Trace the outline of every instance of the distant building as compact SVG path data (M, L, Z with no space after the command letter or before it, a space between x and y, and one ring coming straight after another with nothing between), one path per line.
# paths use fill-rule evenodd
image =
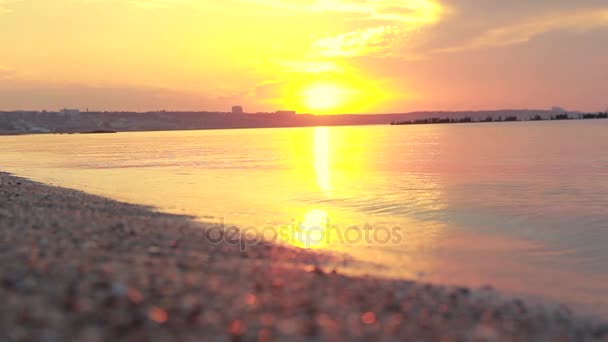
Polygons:
M276 111L275 114L284 115L296 115L296 111Z
M242 106L233 106L232 109L232 113L235 114L242 114L244 111Z

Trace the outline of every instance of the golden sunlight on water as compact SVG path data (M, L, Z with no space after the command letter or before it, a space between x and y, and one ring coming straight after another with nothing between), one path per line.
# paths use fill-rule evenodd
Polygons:
M363 261L377 261L360 268L354 268L349 271L360 274L368 272L370 266L377 267L376 271L388 276L395 276L395 270L382 266L378 268L379 264L400 265L398 273L402 276L417 277L433 267L433 258L427 257L445 225L435 222L426 222L411 215L396 215L391 212L391 207L384 207L375 202L379 200L374 193L367 193L359 189L377 189L389 201L399 201L399 195L387 193L382 189L391 188L388 179L374 171L375 165L387 162L379 159L378 151L370 150L374 143L384 139L383 131L372 131L365 135L352 134L351 130L326 127L315 127L310 129L297 131L291 142L292 150L289 161L295 174L292 179L298 179L309 188L302 192L309 194L295 203L284 203L284 208L292 215L296 213L294 221L290 224L291 232L281 241L299 247L327 250L351 255L356 247L355 259ZM431 177L422 179L414 173L404 175L414 194L409 201L420 211L431 211L440 210L444 207L440 186ZM383 219L374 219L356 210L335 207L338 202L354 208L370 206ZM401 253L385 253L392 248ZM402 158L408 158L406 152ZM415 152L411 157L415 160Z
M332 242L326 243L325 233L327 235L328 225L328 217L327 212L320 210L311 210L305 214L301 222L296 229L296 238L292 244L297 247L310 248L322 248L327 246Z
M329 128L325 127L315 127L313 130L313 150L314 162L313 162L316 180L318 185L321 190L326 192L331 190L331 174L330 155L331 151L330 132Z

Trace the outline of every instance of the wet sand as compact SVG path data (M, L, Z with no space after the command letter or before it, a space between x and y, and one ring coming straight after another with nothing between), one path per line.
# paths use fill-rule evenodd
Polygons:
M198 341L204 339L231 340L320 340L324 339L381 340L487 341L498 340L519 341L608 340L608 324L599 319L575 314L565 306L550 304L539 305L504 296L491 289L472 289L366 277L349 277L332 270L340 257L277 245L249 245L245 253L238 246L225 243L213 244L205 238L206 226L188 217L159 213L150 208L122 203L77 191L49 186L0 173L0 340L66 341L149 340L175 340Z

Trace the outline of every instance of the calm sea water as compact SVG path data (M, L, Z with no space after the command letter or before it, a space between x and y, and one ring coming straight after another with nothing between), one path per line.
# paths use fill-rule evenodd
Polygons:
M255 228L271 238L269 231L297 227L296 235L279 238L284 243L342 253L353 259L340 267L342 272L474 286L491 285L505 292L546 297L605 314L608 303L608 153L608 120L587 121L408 126L375 126L125 133L106 135L47 135L0 137L0 169L37 180L115 198L119 200L155 206L163 211L193 215L202 220Z

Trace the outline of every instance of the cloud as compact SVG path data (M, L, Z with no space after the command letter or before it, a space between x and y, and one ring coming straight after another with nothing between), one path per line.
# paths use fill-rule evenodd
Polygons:
M608 8L602 9L595 9L572 11L562 13L544 14L538 17L531 17L518 20L514 23L490 28L478 33L466 42L448 47L440 47L433 50L435 52L453 52L473 50L491 47L501 47L528 42L536 36L549 32L563 30L578 32L584 32L601 27L608 27Z
M313 48L320 56L328 58L341 57L351 57L372 54L380 54L387 53L396 41L400 40L405 36L406 32L397 26L381 26L379 27L367 28L331 37L321 38L313 43Z
M396 48L404 44L413 33L421 28L438 22L444 10L439 3L431 1L406 1L378 0L376 1L350 1L346 2L340 1L330 1L322 8L351 13L357 13L364 16L360 22L363 28L333 36L318 39L313 44L314 55L327 58L363 56L367 55L382 56L390 55ZM371 22L385 22L386 24L379 26L368 26Z

